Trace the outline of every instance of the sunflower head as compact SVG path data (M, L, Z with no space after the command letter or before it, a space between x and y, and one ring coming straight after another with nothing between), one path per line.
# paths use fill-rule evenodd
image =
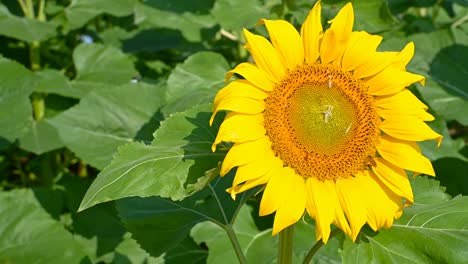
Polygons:
M406 87L417 82L424 84L424 77L406 71L406 66L414 54L414 44L409 42L400 52L386 52L376 51L383 37L360 31L352 31L354 15L351 3L344 6L330 23L330 27L323 32L321 21L321 7L319 1L310 12L299 33L291 24L282 20L260 20L259 24L264 25L268 31L270 40L243 30L247 41L245 46L256 63L241 63L227 73L227 81L235 74L244 77L232 81L217 94L214 101L213 118L219 110L229 111L220 128L212 149L222 142L234 143L222 163L221 176L236 168L236 173L232 187L228 190L234 198L239 193L260 185L265 186L260 206L260 215L275 213L273 234L298 221L306 211L316 222L317 239L328 240L330 232L330 225L334 224L355 240L362 226L367 223L372 229L389 228L395 219L401 215L403 205L414 203L413 194L405 171L435 175L430 161L422 155L415 141L435 139L440 144L442 137L424 123L434 119L427 111L427 106L417 99Z

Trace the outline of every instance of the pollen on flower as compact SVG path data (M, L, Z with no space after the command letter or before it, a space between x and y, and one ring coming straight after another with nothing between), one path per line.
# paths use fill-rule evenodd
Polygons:
M275 87L266 100L264 115L264 125L272 143L272 147L276 155L280 157L286 165L292 168L300 175L304 177L314 177L321 180L334 180L351 177L353 173L367 168L369 157L374 157L376 152L375 147L379 132L378 125L380 120L375 109L373 96L368 95L363 82L355 78L349 73L344 72L331 66L326 66L318 64L305 64L298 67L292 71Z

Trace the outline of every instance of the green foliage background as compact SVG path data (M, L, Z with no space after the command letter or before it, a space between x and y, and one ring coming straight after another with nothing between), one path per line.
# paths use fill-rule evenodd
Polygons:
M244 26L265 35L265 30L254 25L260 18L287 19L299 28L315 1L305 0L145 0L1 0L0 9L0 263L238 263L230 239L235 238L249 263L276 263L278 237L271 237L271 217L258 218L257 209L260 197L252 191L233 201L225 191L232 181L232 175L218 178L218 166L226 151L211 152L211 143L214 139L220 119L211 128L208 124L213 96L224 84L224 73L239 63L249 59L241 32ZM313 263L465 263L468 259L468 104L468 3L464 0L354 0L355 29L383 35L382 50L399 50L411 40L415 43L416 53L408 69L427 77L426 87L415 85L410 89L427 104L436 120L428 124L446 137L438 150L433 142L420 143L424 153L432 160L437 175L434 179L423 175L412 181L416 203L407 209L391 229L375 233L364 227L356 244L339 234L317 252ZM315 242L313 219L306 218L296 225L294 261L299 263ZM324 25L347 2L322 0ZM26 7L33 3L33 12Z

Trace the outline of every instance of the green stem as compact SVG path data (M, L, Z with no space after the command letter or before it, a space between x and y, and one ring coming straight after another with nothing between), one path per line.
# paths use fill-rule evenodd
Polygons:
M45 111L45 105L44 98L43 94L39 93L33 93L32 96L32 103L34 118L34 120L38 121L42 119L44 117Z
M228 225L224 227L226 231L234 248L236 254L238 258L240 264L247 264L247 261L245 257L239 242L236 235L234 231L230 225Z
M44 9L45 11L45 2L47 1L43 0L40 0L39 5L38 13L37 18L39 21L43 21L43 23L46 19Z
M24 15L25 15L25 17L28 12L27 6L26 5L24 1L22 0L17 0L19 4Z
M40 42L38 41L34 41L29 44L30 60L31 69L34 71L40 70L40 58Z
M317 252L324 244L322 240L320 240L316 242L310 250L304 259L303 264L309 264L313 257ZM337 229L332 230L329 237L329 240L341 232L341 230L337 228Z
M294 225L290 225L290 226L282 230L279 234L279 238L278 257L278 264L290 264L292 263L292 259L294 231Z
M26 3L25 3L27 11L25 15L27 17L31 19L34 19L35 17L34 10L34 6L32 0L26 0Z

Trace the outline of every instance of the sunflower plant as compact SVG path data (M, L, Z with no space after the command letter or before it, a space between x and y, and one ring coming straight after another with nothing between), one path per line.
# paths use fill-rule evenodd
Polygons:
M468 258L468 163L467 156L468 92L465 78L468 71L468 5L458 0L430 1L362 0L347 1L261 0L170 0L97 0L19 0L0 2L0 171L0 263L397 263L465 263Z

